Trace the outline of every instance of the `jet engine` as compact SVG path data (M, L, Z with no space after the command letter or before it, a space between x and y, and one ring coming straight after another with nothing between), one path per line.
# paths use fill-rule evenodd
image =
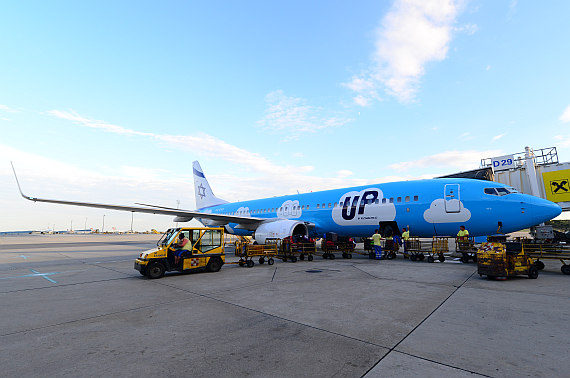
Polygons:
M261 244L265 244L265 240L269 238L277 238L282 239L294 235L301 235L308 236L308 228L304 222L293 220L278 220L280 221L269 222L261 224L255 231L254 238L257 243Z

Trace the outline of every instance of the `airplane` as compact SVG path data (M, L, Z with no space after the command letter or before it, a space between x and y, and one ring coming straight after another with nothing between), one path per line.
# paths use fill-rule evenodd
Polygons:
M413 237L455 236L460 225L464 225L472 236L481 236L518 231L547 221L561 214L560 206L548 200L517 192L514 188L498 183L473 179L443 178L383 183L230 203L215 196L198 161L193 161L193 172L197 210L188 210L138 203L134 206L128 206L47 199L27 196L22 192L15 170L12 166L19 190L23 198L31 201L167 215L175 216L174 222L186 222L195 218L206 226L217 227L223 226L229 234L253 236L255 242L263 245L268 238L285 238L295 235L318 237L327 232L334 232L341 236L361 237L370 236L378 229L383 236L388 233L399 234L402 227L410 229Z

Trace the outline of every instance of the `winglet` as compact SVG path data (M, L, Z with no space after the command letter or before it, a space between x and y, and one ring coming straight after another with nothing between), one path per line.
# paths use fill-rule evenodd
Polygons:
M16 173L12 160L11 163L13 171L17 184L19 191L22 197L29 200L35 201L35 199L31 197L27 196L23 193L18 179Z

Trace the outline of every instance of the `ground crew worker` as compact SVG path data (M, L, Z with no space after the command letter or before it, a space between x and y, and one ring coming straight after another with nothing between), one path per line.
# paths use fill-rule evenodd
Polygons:
M403 228L402 229L402 233L403 245L404 251L406 254L407 250L407 240L408 240L410 236L409 237L409 232L405 227Z
M380 234L379 233L378 229L376 229L374 234L372 237L375 255L377 260L382 258L382 253L381 242L382 238Z
M460 230L457 234L457 237L460 242L467 242L469 237L469 233L466 229L464 225L462 225L460 226Z
M178 241L175 245L174 258L174 264L178 266L181 257L183 253L189 250L189 246L191 249L191 243L189 243L189 241L185 236L183 232L181 232L179 236L179 240Z

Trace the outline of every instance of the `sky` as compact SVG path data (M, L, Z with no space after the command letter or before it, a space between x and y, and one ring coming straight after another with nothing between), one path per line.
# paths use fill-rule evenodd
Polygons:
M128 205L139 202L194 210L192 162L198 159L217 197L235 201L391 181L433 177L478 168L481 159L524 151L525 145L536 149L556 146L560 162L570 161L570 50L568 46L570 1L465 0L323 1L53 1L4 2L0 19L0 231L84 228L130 230L163 230L174 225L171 217L104 210L30 202L20 198L9 161L13 162L25 193L36 197Z

